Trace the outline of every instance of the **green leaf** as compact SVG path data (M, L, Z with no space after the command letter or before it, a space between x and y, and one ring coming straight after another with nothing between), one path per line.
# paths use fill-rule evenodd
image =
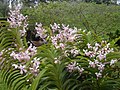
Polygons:
M109 60L114 59L119 59L120 57L120 52L112 52L108 54L107 54L106 58Z
M40 81L44 75L46 71L46 69L44 69L41 71L40 72L36 78L34 79L32 84L31 85L31 90L37 90L38 86Z

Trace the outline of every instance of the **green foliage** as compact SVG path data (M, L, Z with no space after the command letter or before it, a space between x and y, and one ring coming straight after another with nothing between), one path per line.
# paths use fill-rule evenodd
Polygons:
M6 17L6 16L8 12L7 4L6 4L1 1L0 2L0 17Z
M39 47L39 56L43 56L42 57L44 61L43 62L44 67L42 68L45 68L49 71L44 74L48 77L47 80L47 88L44 90L54 90L52 89L59 90L74 90L79 86L76 84L80 82L78 81L73 78L68 77L68 73L66 71L66 64L68 60L68 59L63 56L61 59L64 59L59 63L55 64L54 61L55 63L55 58L59 57L57 56L62 56L59 50L58 52L53 46L49 46L49 44L44 46ZM40 89L41 90L42 87L39 87Z
M20 45L21 45L21 41L18 34L17 35L18 31L17 33L16 29L8 29L9 26L7 25L9 25L8 22L4 21L0 21L2 22L4 26L3 25L3 28L1 24L0 33L0 51L4 50L5 51L3 55L4 58L5 56L4 61L2 57L1 61L0 59L1 65L1 75L2 79L5 83L6 84L8 89L11 90L16 90L16 89L20 90L22 87L23 86L24 86L26 76L23 77L19 72L18 70L13 70L13 68L11 68L11 63L15 60L13 60L9 57L9 53L12 51L7 49L10 48L14 48L15 50L13 43L15 42L19 44Z
M7 86L3 81L1 77L1 71L0 73L0 90L8 90L7 87Z
M45 84L41 83L42 79L43 79L44 79L46 74L44 73L46 73L46 69L43 69L34 80L32 83L30 88L28 89L31 90L38 90L36 89L40 88L40 90L42 90L47 87L47 85L50 83ZM44 81L45 80L43 80L43 81Z
M40 3L40 5L39 6L34 8L24 7L23 12L26 16L27 14L29 18L29 24L31 25L30 29L32 30L33 28L33 24L37 22L41 22L43 25L48 26L51 24L55 23L59 23L61 24L63 23L67 25L69 24L72 27L76 27L89 30L93 30L94 32L103 36L104 37L109 38L105 35L110 32L115 32L117 29L119 32L120 24L119 26L120 22L119 23L120 14L119 16L120 12L119 11L120 7L116 5L111 5L107 6L104 4L98 5L94 3L90 3L74 2L56 2L54 3L50 3L48 4L44 3Z
M93 15L93 12L89 11L88 7L92 7L93 4L82 4L61 2L60 4L56 2L55 4L51 3L48 5L42 3L42 5L37 8L33 8L29 11L27 10L23 13L29 14L29 22L31 26L32 25L37 21L42 22L47 30L47 38L44 38L47 40L47 44L40 45L37 49L37 53L26 62L21 62L11 57L11 53L15 50L18 54L21 48L23 48L25 52L26 48L28 48L28 44L26 41L26 33L25 36L21 36L19 30L21 28L15 27L17 28L10 28L9 23L6 21L0 21L0 90L119 90L120 88L120 71L119 73L120 68L120 64L119 57L120 59L120 54L119 50L115 45L116 42L119 38L109 41L106 42L101 40L105 40L106 38L97 35L96 32L99 32L99 31L94 32L94 28L96 27L96 30L100 30L100 34L103 29L102 26L107 32L107 28L105 28L102 24L102 20L97 18L104 18L105 27L110 21L111 24L111 21L107 18L101 16L107 11L103 12L103 7L107 9L111 7L106 7L105 5L99 6L97 7L99 7L94 15L96 15L96 17L93 21L90 15L89 14ZM87 30L82 30L78 29L76 34L75 35L77 36L73 42L65 42L67 48L64 49L55 47L51 39L55 39L51 37L57 35L59 32L54 33L48 25L55 22L60 23L71 24L72 26L70 27L76 26L81 27ZM11 65L16 64L23 63L27 66L25 67L30 67L32 62L35 57L39 58L40 63L37 75L33 75L29 72L28 72L21 74L19 68L15 68ZM98 59L102 64L106 64L103 71L99 72L103 75L98 77L95 73L99 71L97 66L95 67L91 67L89 61L95 61L93 60ZM99 45L93 48L97 48L98 53L97 52L95 57L90 57L91 53L88 55L83 51L86 50L92 49L87 47L89 43L92 47L96 44ZM97 57L97 54L103 51L103 53L112 48L113 48L115 52L108 53L104 58L106 59L99 60L99 57ZM78 50L78 52L75 56L71 52L72 48L74 50ZM110 65L110 61L116 59L117 59L117 63ZM77 19L79 22L79 17L82 21L80 23L76 21ZM75 30L67 27L63 27L71 30ZM54 20L50 23L49 20ZM34 27L30 26L31 27L33 27L29 29L34 29ZM73 16L76 20L71 20L73 19ZM31 13L29 12L34 12L33 11L37 13ZM97 17L98 13L101 14ZM98 28L100 24L101 28ZM86 31L90 29L92 31ZM61 44L61 41L57 42ZM73 70L71 72L69 68ZM63 37L64 42L64 38L67 40L69 37L67 39ZM72 7L70 9L71 3ZM30 14L31 16L33 18L30 18ZM36 17L33 19L34 15ZM106 43L110 43L110 48L109 45L109 44ZM101 9L101 13L99 12ZM113 16L113 12L111 12ZM47 17L49 14L49 18ZM105 22L108 20L109 22ZM75 31L74 33L71 33L74 35ZM78 7L75 6L78 5ZM61 17L58 16L61 15ZM95 25L92 24L95 23ZM64 7L66 6L67 8ZM41 16L38 15L40 14ZM65 52L68 51L70 52Z

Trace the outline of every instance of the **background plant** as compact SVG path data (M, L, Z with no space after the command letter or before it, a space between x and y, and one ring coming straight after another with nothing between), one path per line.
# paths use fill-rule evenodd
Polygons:
M41 22L43 25L48 26L51 24L56 23L62 24L64 21L64 24L68 25L68 24L72 27L76 27L89 30L93 30L96 33L101 35L106 36L107 33L112 32L116 32L114 31L119 30L119 6L113 5L107 6L104 4L98 5L94 3L90 3L74 2L56 2L54 3L48 3L50 4L40 3L40 5L38 7L34 8L24 7L23 12L25 15L27 14L29 18L29 23L31 24L31 28L33 26L35 22Z
M7 4L2 2L1 0L0 3L0 17L6 17L7 13L8 13L8 9Z

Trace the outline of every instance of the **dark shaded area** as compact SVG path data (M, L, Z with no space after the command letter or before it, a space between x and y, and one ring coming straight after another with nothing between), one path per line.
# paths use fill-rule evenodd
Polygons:
M3 21L7 21L7 18L0 18L0 29L2 27L6 27L5 23L4 25L5 22Z
M119 46L120 46L120 38L115 44Z
M26 40L31 43L35 46L37 47L43 45L43 44L47 44L47 41L44 39L40 38L40 36L36 36L36 33L30 30L27 31ZM29 45L29 44L28 43L28 45Z
M114 40L112 39L119 38L120 36L120 30L116 30L116 31L112 33L113 32L108 33L107 35L109 36L109 40ZM116 41L115 44L115 45L120 46L120 39Z

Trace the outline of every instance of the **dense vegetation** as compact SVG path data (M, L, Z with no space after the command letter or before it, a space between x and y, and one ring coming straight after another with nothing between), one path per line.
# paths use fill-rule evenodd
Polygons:
M88 30L92 30L98 34L103 35L105 35L110 32L115 33L117 29L119 32L120 30L120 7L116 5L110 5L108 6L104 4L100 4L91 3L73 2L67 3L69 2L57 2L48 4L43 3L38 6L39 7L33 8L24 8L23 13L24 15L28 15L29 19L29 23L32 25L37 22L41 22L44 25L49 27L49 25L54 23L55 22L61 24L63 23L67 25L69 24L72 27L76 27Z
M4 3L0 1L0 19L2 17L6 17L6 16L8 12L7 4Z
M61 2L56 2L54 3L50 3L48 4L42 3L37 7L32 8L24 7L21 11L21 7L17 7L9 11L7 21L0 20L0 25L0 90L120 90L120 47L116 43L120 40L119 33L119 18L120 18L119 14L120 6L107 6L103 4L97 5L93 3L89 3ZM112 31L113 37L108 36L112 33L108 33Z

